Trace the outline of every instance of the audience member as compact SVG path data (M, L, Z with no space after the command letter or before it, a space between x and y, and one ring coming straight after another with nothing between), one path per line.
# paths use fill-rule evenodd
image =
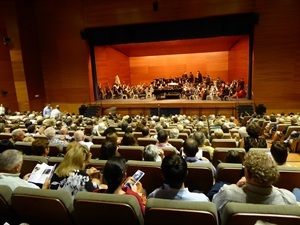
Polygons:
M55 109L52 110L50 114L50 118L57 119L55 120L61 119L61 117L60 106L58 105L56 105Z
M12 133L12 138L9 140L13 143L14 143L18 141L23 141L23 140L25 137L25 132L21 129L18 128L18 129L13 130Z
M23 162L23 157L22 152L21 152L17 150L10 149L6 150L0 154L0 185L4 185L9 186L12 190L13 191L18 187L26 187L39 189L39 186L36 185L27 181L30 175L31 174L26 174L21 180L20 176L19 178ZM49 185L49 179L46 179L45 183L43 184L42 189L48 189Z
M32 149L34 154L38 156L42 156L47 157L49 153L50 149L49 148L49 141L46 139L42 138L38 138L32 142Z
M44 134L48 139L50 144L54 144L58 146L61 152L62 151L64 146L65 148L68 144L68 142L63 140L61 140L56 136L56 132L54 128L53 127L49 127L44 130Z
M157 138L158 142L155 144L159 147L172 147L172 146L168 141L168 134L166 130L162 129L158 131L157 134Z
M271 154L275 161L278 165L284 165L286 163L288 155L288 150L286 146L285 146L283 142L273 142L270 149Z
M164 157L164 152L163 150L158 148L156 145L150 144L146 146L145 146L143 154L143 160L146 161L162 161L162 160Z
M119 155L118 151L118 147L116 142L112 140L106 140L102 143L101 148L100 155L99 159L103 160L107 160L114 156Z
M80 144L86 146L89 150L90 148L93 144L93 142L89 141L85 141L85 136L82 130L78 130L74 132L74 137L73 135L74 140Z
M225 159L225 163L233 163L242 164L243 162L242 156L241 155L238 151L234 150L229 150L227 154Z
M179 135L179 130L176 128L174 128L170 130L170 133L169 138L172 139L177 139Z
M210 164L213 168L214 175L216 174L216 170L215 168L207 158L203 157L200 158L196 157L196 155L198 152L199 151L198 146L198 142L193 138L187 138L184 143L183 146L184 159L189 163L205 163Z
M161 170L164 181L164 184L160 187L156 189L148 195L148 199L151 198L158 198L169 199L180 200L195 201L208 202L209 200L204 194L200 193L194 193L189 191L187 187L186 188L184 184L187 174L188 174L187 163L180 155L176 154L172 154L165 156L162 162L161 166Z
M240 188L237 184L226 185L226 184L222 187L218 193L214 195L212 202L216 204L218 210L222 218L224 208L227 203L230 202L253 203L254 204L276 204L274 205L296 204L296 199L294 195L289 191L284 189L280 189L272 185L277 181L279 177L279 173L276 162L269 155L264 152L256 151L251 151L246 153L244 161L245 173L245 183L242 183Z
M126 169L126 163L125 159L119 156L114 156L109 159L106 163L103 170L103 175L105 180L107 184L107 188L106 193L117 194L124 194L131 195L135 196L139 203L141 210L144 215L145 211L145 207L143 204L141 194L142 196L142 190L138 190L143 188L140 182L138 184L134 184L130 179L128 179L130 187L126 185L125 184L127 176Z
M130 146L138 146L138 143L136 139L133 135L132 133L125 132L125 133L121 141L121 145Z
M250 148L267 148L267 143L265 138L259 137L261 133L261 126L256 122L252 122L247 125L246 130L249 136L250 137L245 137L242 139L241 140L240 145L239 147L243 148L248 152Z
M51 114L52 108L50 104L47 104L43 110L43 117L48 118L50 118Z
M87 148L78 143L74 144L72 148L68 150L64 157L62 161L55 170L54 174L51 179L50 189L64 190L70 193L74 197L78 191L85 191L92 192L100 188L103 188L103 184L102 187L99 178L98 180L100 171L92 167L92 168L86 170L86 166L88 165L91 158L91 155Z
M198 143L198 148L199 150L197 154L196 155L197 158L201 158L203 154L202 153L201 151L206 150L208 151L210 155L210 159L208 160L212 160L213 158L214 148L209 145L209 144L210 143L206 144L206 141L210 142L209 141L206 137L204 133L199 131L197 131L190 135L190 137L195 139Z

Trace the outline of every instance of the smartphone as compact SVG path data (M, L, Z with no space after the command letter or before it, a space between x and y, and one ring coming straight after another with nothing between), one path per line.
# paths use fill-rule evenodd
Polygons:
M126 182L125 185L126 186L130 188L131 187L130 184L133 185L134 185L143 177L145 173L143 171L139 170L138 170L133 174L132 179L133 183L129 182Z

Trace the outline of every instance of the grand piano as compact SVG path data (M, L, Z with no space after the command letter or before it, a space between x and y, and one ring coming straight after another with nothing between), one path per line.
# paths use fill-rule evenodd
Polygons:
M181 96L182 91L182 87L177 83L168 83L168 85L163 87L154 89L153 93L156 97L156 99L179 99Z

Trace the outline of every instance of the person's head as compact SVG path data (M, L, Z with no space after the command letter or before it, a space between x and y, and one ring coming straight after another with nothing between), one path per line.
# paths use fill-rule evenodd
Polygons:
M59 134L64 135L68 135L69 131L67 127L62 127L59 132Z
M179 134L179 130L176 128L174 128L170 130L170 138L173 139L174 139L178 138Z
M76 142L84 141L85 137L85 136L82 130L77 130L76 132L75 130L73 137Z
M127 121L123 121L121 124L121 130L125 132L128 127L129 126Z
M36 132L36 125L34 124L32 124L27 127L27 132L31 134Z
M0 172L10 173L17 174L15 173L20 173L22 167L23 161L23 159L22 152L21 152L17 150L10 149L6 150L0 154Z
M12 137L13 141L23 141L23 140L25 136L25 132L21 129L16 129L12 131Z
M116 144L114 145L118 145L118 137L116 133L114 132L110 132L112 133L108 133L106 136L106 140L108 141L112 141Z
M157 132L157 136L158 142L163 143L167 142L168 140L168 134L166 130L162 129Z
M15 147L14 143L7 139L2 139L4 140L0 140L0 153L4 152L6 150L11 149L15 149Z
M176 154L170 154L166 156L165 156L162 162L161 167L162 175L166 183L172 188L180 189L182 186L184 182L188 172L187 167L187 163L180 155Z
M204 133L199 131L197 131L190 135L190 138L194 138L198 143L198 146L204 146L205 141L206 137Z
M132 133L128 133L126 132L123 137L121 141L121 145L130 146L134 146L138 145L137 142L136 138L134 137Z
M261 126L256 122L251 122L251 123L247 125L246 130L249 136L251 137L258 138L259 134L260 136L261 130Z
M225 159L225 163L233 163L242 164L243 160L242 161L242 156L240 155L238 151L234 150L229 150L227 154Z
M86 127L85 125L84 131L84 135L87 136L92 136L93 132L93 128L92 125L87 125Z
M189 157L195 157L197 152L198 152L199 148L198 150L198 142L193 138L187 138L184 143L183 146L183 150L186 156Z
M114 156L110 158L106 163L103 170L103 175L108 187L107 192L108 193L114 193L117 188L122 184L126 177L126 163L125 159L119 156Z
M271 146L270 150L271 154L278 165L282 165L286 163L288 155L288 150L284 143L282 142L274 142Z
M270 155L262 151L250 151L245 154L244 162L243 164L245 168L245 176L248 183L254 184L257 186L269 186L273 184L278 180L279 176L279 171L277 165L277 164Z
M216 139L222 139L224 135L224 133L222 129L215 129L214 131L214 135Z
M107 128L106 128L104 132L103 131L102 136L107 136L107 134L112 133L117 133L117 130L113 127L109 127Z
M111 140L106 140L102 143L101 147L100 156L99 158L103 160L107 160L116 155L117 155L117 146L116 142L115 142Z
M49 141L46 139L42 138L38 138L32 142L32 149L35 155L42 156L47 156L49 153Z
M146 137L150 135L150 130L148 126L144 126L141 132L142 132L143 137Z
M55 137L56 133L55 129L53 127L49 127L44 130L44 134L48 139L49 140L53 139Z
M91 154L87 148L88 147L83 146L78 143L74 142L74 143L70 149L68 149L64 157L64 158L55 171L55 172L59 177L63 177L68 176L71 171L78 170L83 170L89 162L91 158Z
M161 161L161 157L159 155L159 150L157 146L152 144L148 144L150 145L145 146L143 154L143 157L144 161Z

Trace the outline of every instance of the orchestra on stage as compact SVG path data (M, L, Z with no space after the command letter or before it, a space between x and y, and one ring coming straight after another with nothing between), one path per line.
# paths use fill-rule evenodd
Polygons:
M224 101L232 99L245 98L247 94L245 82L243 78L233 80L229 82L221 80L220 77L214 78L209 75L204 76L198 71L195 77L191 71L188 75L185 71L181 76L177 76L173 78L155 78L150 85L141 84L137 85L129 85L124 82L122 84L117 74L114 84L110 85L107 82L103 88L100 83L98 86L99 90L99 99L131 99L154 98L158 99L171 98L175 98L195 100L222 100Z

